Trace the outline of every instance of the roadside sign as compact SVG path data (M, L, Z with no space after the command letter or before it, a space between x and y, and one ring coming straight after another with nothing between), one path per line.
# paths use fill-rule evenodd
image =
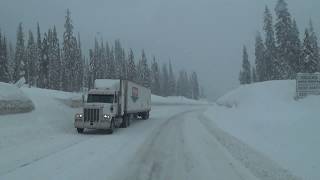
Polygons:
M315 74L309 73L299 73L297 74L296 83L296 94L297 98L300 98L304 97L308 95L320 95L320 73L313 73Z

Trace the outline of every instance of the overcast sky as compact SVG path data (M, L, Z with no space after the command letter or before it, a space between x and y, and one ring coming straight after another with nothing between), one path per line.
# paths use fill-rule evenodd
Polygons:
M264 7L267 3L272 11L277 0L0 0L0 29L15 43L17 24L23 22L25 33L29 29L35 31L36 23L39 22L43 32L51 26L56 25L60 35L60 41L63 30L64 18L67 7L71 10L75 31L80 33L85 50L93 46L93 38L96 36L105 40L112 41L119 38L126 48L133 48L136 52L136 58L140 53L141 49L145 49L150 59L154 55L161 61L168 61L170 57L176 69L184 68L190 71L194 70L198 72L201 84L205 87L206 93L213 98L221 95L228 90L238 86L238 76L241 63L242 47L245 43L249 48L251 62L254 58L253 53L254 38L257 31L261 31ZM290 11L297 20L301 33L307 25L309 18L313 18L317 34L320 29L320 0L287 0Z

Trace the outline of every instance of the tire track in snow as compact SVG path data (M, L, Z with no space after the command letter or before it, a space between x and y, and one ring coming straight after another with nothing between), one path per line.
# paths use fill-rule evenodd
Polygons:
M231 155L241 163L248 169L250 170L253 175L262 180L301 180L301 178L296 176L292 174L287 170L283 168L275 162L273 161L263 154L255 150L246 144L216 126L213 121L207 118L204 114L204 112L199 112L198 117L208 132L212 134L212 136L218 140L221 145L229 151Z

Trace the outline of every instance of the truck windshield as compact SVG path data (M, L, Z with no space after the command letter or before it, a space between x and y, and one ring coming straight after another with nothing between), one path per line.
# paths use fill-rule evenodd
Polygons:
M114 101L114 95L102 95L94 94L90 94L89 93L87 102L90 103L113 103Z

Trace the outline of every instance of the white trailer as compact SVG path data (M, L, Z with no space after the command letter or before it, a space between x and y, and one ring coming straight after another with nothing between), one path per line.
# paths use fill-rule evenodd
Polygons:
M75 114L75 120L74 124L80 134L86 129L103 129L108 130L112 133L114 129L120 127L125 128L129 126L131 119L140 117L142 119L149 119L149 113L151 110L151 90L135 83L126 80L96 79L94 85L94 89L89 90L86 101L83 108L83 112Z

